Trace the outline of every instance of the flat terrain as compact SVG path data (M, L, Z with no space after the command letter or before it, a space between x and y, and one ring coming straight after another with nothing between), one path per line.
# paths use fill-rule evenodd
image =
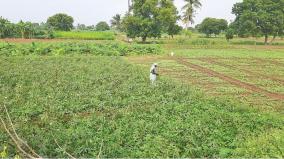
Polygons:
M132 62L144 66L146 70L152 63L156 62L160 64L161 76L167 76L191 85L200 89L210 96L216 96L224 98L232 99L256 108L264 110L279 112L283 114L284 110L284 52L280 51L258 51L250 53L249 51L235 50L207 50L177 50L177 55L173 57L167 56L151 56L129 57L127 59Z
M240 45L227 44L223 41L212 39L207 40L193 39L187 43L179 44L174 40L159 44L127 44L121 41L114 43L107 41L100 41L60 40L33 40L5 39L18 44L1 43L0 48L0 114L3 121L0 126L0 151L3 146L7 146L8 156L13 157L18 154L23 156L12 139L16 132L37 153L43 157L61 158L68 157L67 153L77 157L93 158L120 157L164 157L208 157L212 158L225 157L283 157L284 147L284 55L284 46ZM153 62L158 62L160 75L156 87L149 84L149 68ZM34 154L27 146L22 145L23 149L29 153ZM169 56L170 52L176 53L173 57Z

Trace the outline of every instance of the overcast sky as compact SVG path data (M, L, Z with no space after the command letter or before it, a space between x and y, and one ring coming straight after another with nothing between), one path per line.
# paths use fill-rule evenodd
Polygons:
M127 0L0 0L0 16L8 19L13 22L17 22L20 20L36 22L45 22L48 17L57 13L66 13L74 18L75 22L75 26L78 23L90 25L98 23L100 21L105 21L109 22L112 16L118 13L121 14L125 14L127 10ZM234 19L234 15L231 14L231 10L234 4L243 0L201 0L203 5L201 9L197 12L195 20L195 24L200 23L204 18L208 17L223 18L229 21ZM183 0L175 0L175 3L179 10L180 10L184 3Z

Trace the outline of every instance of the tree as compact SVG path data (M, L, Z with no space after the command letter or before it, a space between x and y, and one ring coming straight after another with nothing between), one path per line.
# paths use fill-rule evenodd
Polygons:
M15 32L15 25L8 20L3 18L4 17L0 17L0 38L4 38L13 36L13 35Z
M96 30L99 31L103 31L110 30L110 29L109 25L105 22L101 21L103 22L99 22L96 26Z
M127 14L124 18L122 24L123 28L126 32L127 36L131 38L140 37L144 43L147 38L153 37L156 38L161 37L162 31L167 32L172 34L175 29L171 29L175 26L178 19L178 13L176 8L174 5L172 0L133 0L132 5L132 14Z
M201 0L185 0L186 4L184 5L182 9L183 11L182 21L183 21L185 25L186 23L186 28L188 28L190 22L192 25L194 22L193 18L194 18L195 9L200 8L202 5L200 1Z
M110 20L111 26L111 27L115 28L117 30L121 30L121 20L122 22L121 17L119 14L115 14L117 15L113 16L111 22Z
M234 35L234 30L232 28L228 28L226 31L225 37L226 35L226 40L229 42L230 39L233 39Z
M226 30L228 26L228 22L227 21L223 19L209 18L205 18L202 23L198 26L198 31L203 33L206 34L207 37L210 37L213 33L215 36L220 34L221 32Z
M173 38L173 36L178 34L182 31L182 27L178 25L175 24L175 25L170 26L167 31L169 35Z
M73 27L73 23L74 21L72 17L66 14L60 13L59 14L55 14L55 15L48 18L47 23L51 26L56 30L66 31L70 31Z
M232 13L236 15L236 18L234 22L235 27L238 35L246 35L254 36L261 35L265 37L265 44L268 44L268 38L271 34L273 37L272 41L278 36L283 35L284 25L284 0L245 0L240 3L236 3L233 8Z

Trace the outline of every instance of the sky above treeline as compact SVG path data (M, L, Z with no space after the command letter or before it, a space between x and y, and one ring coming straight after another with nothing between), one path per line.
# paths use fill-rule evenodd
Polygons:
M66 13L74 18L74 25L79 24L94 25L101 21L105 21L109 23L110 19L116 14L126 14L128 7L127 0L0 0L0 16L8 19L13 22L17 22L21 20L26 21L36 22L38 23L42 22L46 22L47 18L57 13ZM195 25L201 23L204 18L209 17L222 18L230 21L234 20L234 15L231 14L233 4L243 1L241 0L201 0L202 4L202 8L197 10L195 21ZM181 8L184 4L184 0L175 0L175 3L181 15Z

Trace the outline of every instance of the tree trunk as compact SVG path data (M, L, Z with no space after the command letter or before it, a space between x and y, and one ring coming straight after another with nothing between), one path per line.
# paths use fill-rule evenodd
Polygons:
M272 39L269 43L270 44L272 44L276 37L276 35L274 35Z
M145 36L143 37L142 38L142 42L145 43L147 37Z
M24 33L25 32L21 31L22 39L24 39Z
M269 44L268 43L268 35L265 35L265 45Z

